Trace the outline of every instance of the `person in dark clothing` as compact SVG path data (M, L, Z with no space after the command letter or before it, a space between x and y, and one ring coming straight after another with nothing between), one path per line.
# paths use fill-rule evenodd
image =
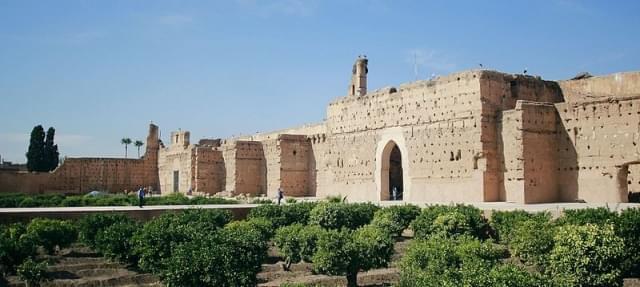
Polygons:
M282 187L278 188L277 199L277 204L280 205L281 201L284 197L284 192L282 188L280 188Z
M143 187L139 188L138 193L139 207L142 208L144 203L145 191Z

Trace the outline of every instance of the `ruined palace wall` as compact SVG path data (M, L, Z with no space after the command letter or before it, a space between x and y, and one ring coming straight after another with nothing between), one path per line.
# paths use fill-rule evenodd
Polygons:
M266 193L266 171L263 147L260 142L252 141L226 141L222 146L222 154L224 159L226 178L225 190L235 195L245 194L256 196Z
M193 161L195 153L195 146L193 145L173 144L167 148L161 149L159 153L159 159L158 163L160 183L160 189L162 194L169 194L175 192L174 187L174 172L178 171L178 188L177 192L183 193L187 193L192 184L194 162Z
M3 173L0 177L0 186L2 191L11 192L39 193L48 192L71 193L83 193L94 190L117 192L136 190L140 187L150 187L157 190L159 186L158 181L157 156L158 148L158 126L150 125L145 155L140 159L102 158L68 158L56 169L49 173Z
M512 75L491 71L483 71L481 83L482 104L482 153L478 155L479 160L486 161L487 170L484 175L485 181L484 189L485 197L491 201L502 201L507 200L507 193L506 186L510 186L512 192L516 190L515 186L523 186L509 181L505 177L511 176L512 180L524 178L513 174L505 175L506 164L515 160L514 156L520 151L506 150L505 141L510 141L513 134L505 133L505 129L521 128L521 124L516 123L502 122L506 118L502 112L515 109L518 101L557 103L563 101L562 95L556 82L544 81L534 77L521 75ZM514 199L524 199L524 193L518 197L511 193L510 197ZM516 148L516 143L512 142L508 144L508 148Z
M580 102L586 102L611 98L632 97L640 95L640 72L626 72L624 73L619 73L603 76L598 76L580 80L575 80L559 81L558 83L563 92L567 102L573 103Z
M196 165L192 165L193 175L193 192L204 193L212 195L222 191L224 186L224 164L222 152L216 148L212 147L206 146L204 147L196 147L193 152L192 161Z
M640 178L636 167L640 160L640 95L632 96L633 92L624 86L638 85L621 79L637 79L640 73L628 73L623 75L615 74L610 76L571 81L559 82L567 99L595 99L590 101L576 101L556 105L561 120L559 128L563 129L564 133L558 135L558 153L563 159L557 169L561 180L562 196L564 200L583 200L589 202L615 202L626 201L630 180L633 185L635 178ZM586 91L582 91L578 87L585 87ZM622 96L617 96L616 92L622 92ZM635 94L640 90L636 87Z
M480 139L481 112L479 71L454 74L431 81L421 81L394 88L388 88L360 97L344 97L330 104L327 113L328 142L332 144L327 155L333 183L317 191L318 196L333 194L348 194L353 200L380 200L383 187L381 183L382 171L380 166L382 149L390 140L398 143L402 156L405 200L424 201L483 201L482 187L483 181L482 173L486 166L474 159L482 150Z
M311 146L310 142L305 135L288 135L282 134L278 139L279 143L280 165L280 175L281 185L284 190L286 195L300 197L309 195L309 173Z
M556 148L556 113L554 105L547 103L540 103L524 101L518 101L514 110L504 111L502 115L502 125L501 132L503 157L505 161L503 166L505 195L505 201L520 203L536 203L557 201L559 197L555 174L556 164L556 158L555 154Z

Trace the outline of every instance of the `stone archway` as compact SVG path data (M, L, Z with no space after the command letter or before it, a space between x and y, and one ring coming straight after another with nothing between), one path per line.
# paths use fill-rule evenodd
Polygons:
M387 143L383 149L381 158L380 191L380 200L403 200L404 191L403 162L402 154L398 145L392 140Z

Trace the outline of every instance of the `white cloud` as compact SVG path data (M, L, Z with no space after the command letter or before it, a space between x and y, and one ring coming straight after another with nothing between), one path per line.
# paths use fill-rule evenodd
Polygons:
M242 7L251 11L252 12L264 17L269 17L277 14L295 16L307 16L312 15L317 7L317 1L313 0L275 0L271 1L251 0L235 0Z

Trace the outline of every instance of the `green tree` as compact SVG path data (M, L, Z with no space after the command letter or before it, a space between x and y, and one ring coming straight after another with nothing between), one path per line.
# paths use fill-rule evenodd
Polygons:
M548 271L560 286L623 286L621 264L626 250L622 239L615 234L614 228L611 224L597 225L588 223L584 225L567 225L560 227L554 238L555 244L549 256Z
M51 171L57 168L59 161L59 157L58 146L54 142L55 130L52 126L47 130L46 137L44 144L44 153L43 151L44 159L43 164L47 171Z
M125 158L127 158L128 145L132 143L132 140L129 138L122 138L121 141L121 145L122 143L125 147Z
M139 140L137 140L133 143L135 144L133 145L137 147L138 157L139 159L140 157L140 149L144 144L145 143Z
M365 271L375 268L387 266L393 253L393 240L387 232L371 225L366 225L354 231L344 228L340 230L330 229L320 235L318 239L316 252L312 259L315 271L319 273L331 275L345 275L347 279L347 286L357 286L357 275L359 271Z
M27 160L27 167L29 171L45 171L46 168L43 162L44 160L44 147L45 133L42 125L38 125L33 128L30 137L30 142L28 150L26 154Z

